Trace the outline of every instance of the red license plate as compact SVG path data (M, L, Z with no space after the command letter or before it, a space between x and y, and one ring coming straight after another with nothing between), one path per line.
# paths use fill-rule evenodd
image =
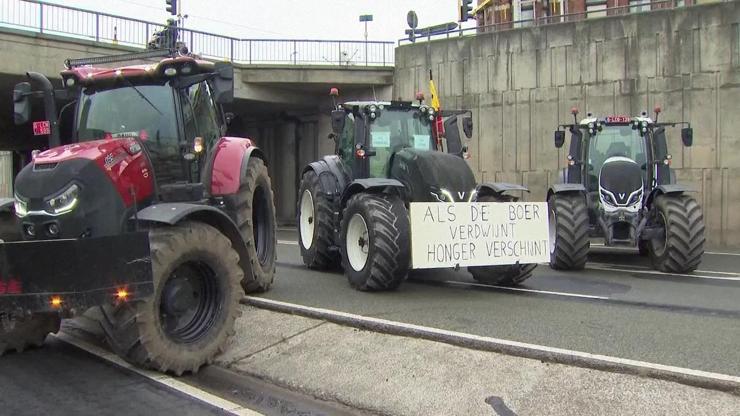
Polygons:
M37 122L33 122L33 133L35 136L42 135L49 135L50 133L50 122L48 121L35 121Z
M606 123L629 123L630 121L630 117L623 115L613 115L615 116L610 116L606 117Z

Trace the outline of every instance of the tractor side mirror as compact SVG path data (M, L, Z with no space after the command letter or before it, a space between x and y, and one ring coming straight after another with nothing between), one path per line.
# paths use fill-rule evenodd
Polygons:
M554 134L554 143L556 148L560 148L564 145L565 139L565 131L561 130L557 130Z
M464 135L465 133L466 138L470 139L472 138L473 128L473 120L471 116L466 116L468 117L463 118L462 124Z
M681 138L684 146L689 147L691 147L693 143L693 130L690 126L681 130Z
M13 117L16 125L21 125L26 123L29 121L31 114L31 104L28 96L31 94L31 85L27 82L23 82L16 85L13 92L14 112Z
M344 128L346 115L344 110L333 110L331 114L332 131L333 131L335 135L339 135L343 130Z
M212 86L216 103L221 104L225 104L233 102L234 98L234 72L233 67L230 63L222 62L216 62L215 67L216 77L213 78Z

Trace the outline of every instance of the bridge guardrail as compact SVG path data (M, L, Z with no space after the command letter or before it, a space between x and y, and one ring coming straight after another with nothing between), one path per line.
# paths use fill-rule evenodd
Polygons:
M245 64L327 65L338 66L393 66L395 42L369 41L293 39L242 39L185 28L178 28L179 38L195 53L207 58ZM163 29L163 24L33 0L0 0L0 26L17 29L132 47L145 48L153 33Z

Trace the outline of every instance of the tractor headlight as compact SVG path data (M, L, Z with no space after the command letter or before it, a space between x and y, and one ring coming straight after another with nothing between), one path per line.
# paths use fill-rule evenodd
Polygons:
M58 195L45 200L45 211L54 215L60 215L72 211L76 206L78 202L79 188L76 184L72 184L68 188Z
M27 203L21 199L20 198L16 193L14 196L14 208L15 212L18 217L24 217L28 214Z
M600 192L601 197L602 201L608 205L613 206L617 206L617 204L612 195L608 192L602 189Z

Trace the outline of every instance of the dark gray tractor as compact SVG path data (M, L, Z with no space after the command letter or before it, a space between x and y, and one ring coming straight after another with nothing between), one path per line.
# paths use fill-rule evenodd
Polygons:
M704 249L704 222L701 206L688 194L691 188L676 183L675 174L670 167L672 158L668 151L666 140L666 126L684 125L681 135L684 146L692 146L693 131L687 123L657 123L660 110L657 106L654 122L645 111L638 117L618 116L596 117L589 113L586 118L577 123L577 110L573 108L574 124L562 125L555 133L555 147L561 148L565 141L565 128L571 132L571 138L567 166L561 174L561 182L549 188L548 197L550 213L551 268L566 270L584 269L591 238L603 238L606 246L625 246L638 248L641 255L649 255L655 268L663 272L684 273L695 270L699 265Z
M413 202L508 202L517 200L507 191L527 191L523 186L499 183L477 184L473 173L465 159L468 150L461 136L471 137L473 127L470 112L450 112L440 121L433 108L423 104L421 96L418 103L400 101L382 102L349 102L336 106L331 115L333 132L329 137L335 141L335 153L310 164L303 169L298 199L297 219L301 254L306 267L317 269L343 268L352 287L364 291L390 290L397 288L406 277L411 267L411 248L413 237L410 230L409 204ZM516 264L468 267L475 279L488 284L515 285L530 277L536 264ZM444 122L445 137L436 137L435 122Z

